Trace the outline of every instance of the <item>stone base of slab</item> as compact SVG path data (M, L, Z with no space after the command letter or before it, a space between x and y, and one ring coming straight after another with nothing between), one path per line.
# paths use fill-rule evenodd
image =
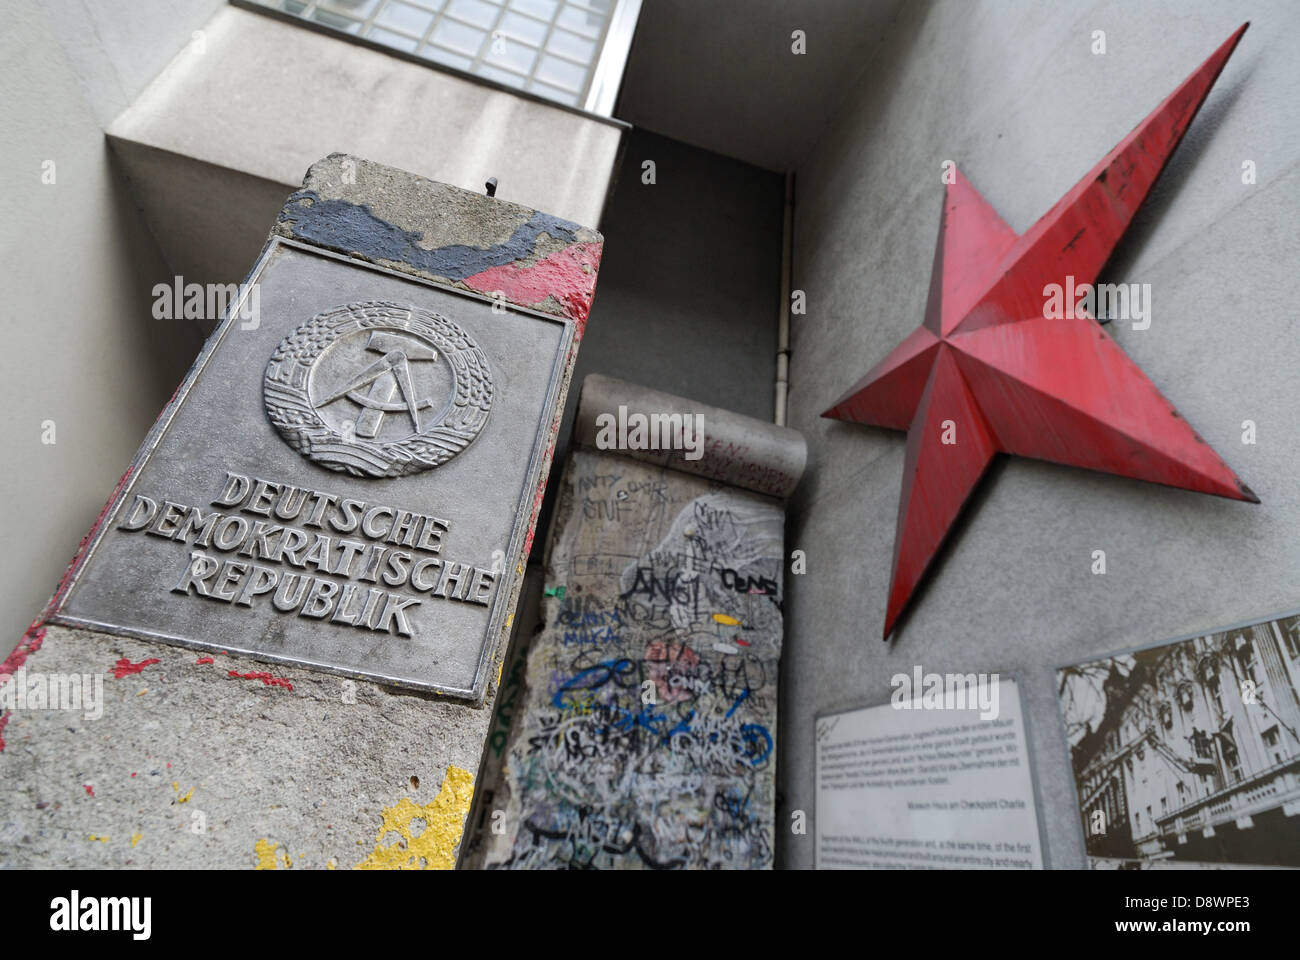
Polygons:
M468 708L464 703L298 669L285 669L243 657L202 654L176 647L49 625L23 666L28 687L63 689L55 681L76 675L92 692L102 684L102 701L79 698L75 710L29 702L7 712L0 755L0 867L295 869L454 865L491 710Z

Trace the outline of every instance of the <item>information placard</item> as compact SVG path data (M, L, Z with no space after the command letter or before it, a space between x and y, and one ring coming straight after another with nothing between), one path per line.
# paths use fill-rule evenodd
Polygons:
M895 696L888 703L821 716L816 721L816 860L818 869L1043 869L1044 853L1019 691L1015 679L989 675L927 675L896 683Z

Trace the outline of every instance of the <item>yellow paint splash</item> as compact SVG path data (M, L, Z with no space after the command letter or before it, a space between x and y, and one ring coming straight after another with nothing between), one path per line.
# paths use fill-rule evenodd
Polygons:
M131 848L135 848L143 837L143 835L139 833L134 833L131 838L130 843Z
M89 838L90 841L97 841L103 843L107 843L110 838L106 835L101 836L97 835L90 835Z
M741 624L740 620L726 614L714 613L711 618L717 623L732 626L737 626Z
M277 868L290 869L292 865L287 852L278 850L279 845L263 838L256 841L255 848L255 855L257 859L255 870L276 870Z
M255 848L255 855L257 859L255 870L276 870L275 854L278 844L272 844L264 838L256 841Z
M374 850L354 869L453 869L455 865L454 852L461 839L473 795L473 775L468 771L449 764L438 795L428 804L422 807L405 797L392 807L384 808ZM411 834L411 822L417 819L425 821L424 831L415 836ZM401 838L384 847L383 840L391 831Z

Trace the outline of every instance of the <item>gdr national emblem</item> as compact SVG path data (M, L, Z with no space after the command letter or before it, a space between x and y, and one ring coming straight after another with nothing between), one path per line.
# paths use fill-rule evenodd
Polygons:
M460 453L473 441L488 419L494 389L487 359L473 339L456 323L432 311L392 302L372 301L348 304L318 315L286 337L271 356L264 379L264 400L268 416L283 438L299 453L326 468L358 476L397 477L437 467Z

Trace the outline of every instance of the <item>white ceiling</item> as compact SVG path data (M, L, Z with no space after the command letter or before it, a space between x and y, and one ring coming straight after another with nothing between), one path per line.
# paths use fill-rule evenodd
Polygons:
M872 50L895 15L903 0L645 0L625 73L617 116L646 129L772 170L783 171L797 165L816 140L840 102L839 90L855 85L868 65L865 51ZM791 33L798 28L806 32L806 54L793 55Z

